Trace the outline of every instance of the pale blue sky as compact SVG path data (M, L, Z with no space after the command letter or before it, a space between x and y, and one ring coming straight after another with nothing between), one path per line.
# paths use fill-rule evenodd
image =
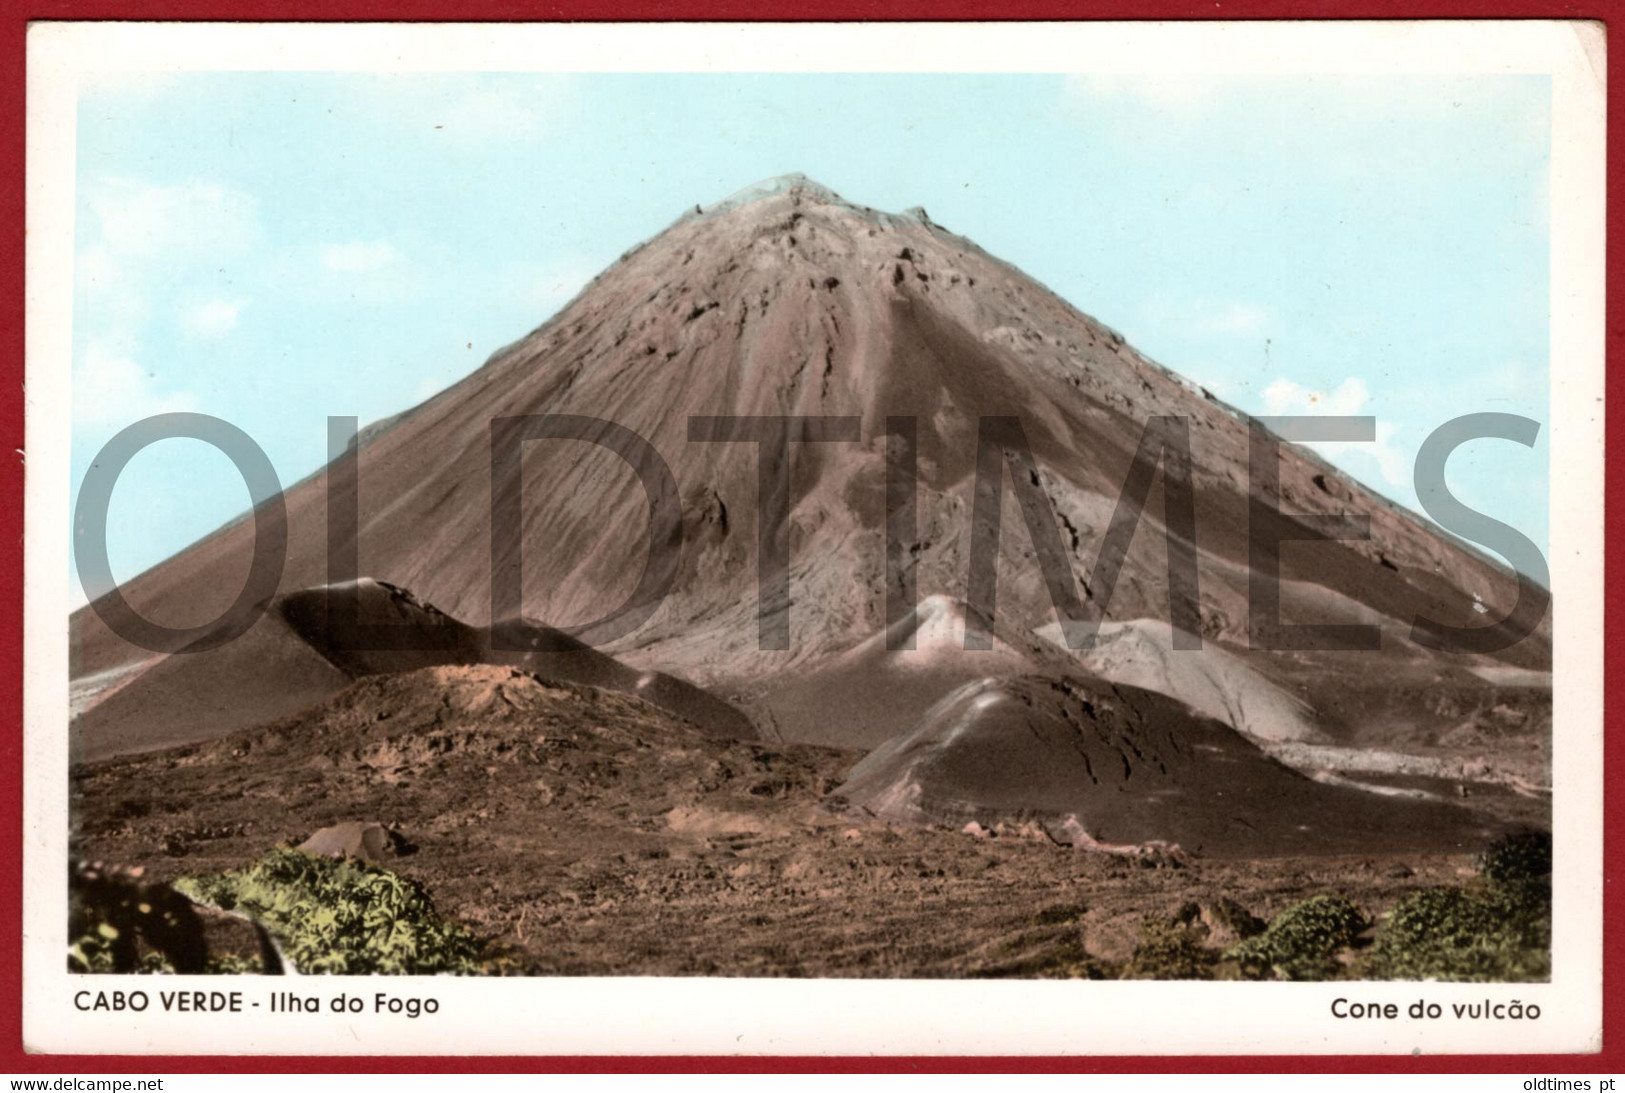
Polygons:
M124 425L153 412L186 408L225 417L257 439L287 486L324 461L327 414L377 418L421 401L543 321L597 271L689 209L776 174L800 170L852 200L892 211L923 204L935 219L1023 269L1160 361L1252 413L1322 410L1377 415L1379 442L1327 453L1354 475L1412 507L1411 466L1422 437L1451 416L1485 409L1529 415L1544 426L1536 450L1489 439L1459 450L1449 480L1464 500L1547 544L1549 82L1545 77L1199 78L996 76L408 75L224 73L90 81L78 117L73 492L98 448ZM115 576L129 578L246 508L247 490L226 459L195 441L167 440L132 461L114 497L109 536Z

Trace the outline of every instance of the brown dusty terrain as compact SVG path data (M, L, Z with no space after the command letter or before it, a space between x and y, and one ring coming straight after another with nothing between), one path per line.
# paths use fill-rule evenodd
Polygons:
M321 707L265 728L204 744L77 768L72 782L79 857L147 865L150 879L241 868L277 843L296 844L321 827L350 820L392 824L412 850L384 864L425 883L440 909L489 941L498 966L517 973L868 976L1040 975L1077 973L1091 958L1120 962L1132 952L1143 917L1226 896L1265 917L1309 895L1341 891L1374 914L1411 890L1458 881L1472 870L1467 855L1377 853L1236 860L1089 853L1058 845L1034 823L987 838L944 827L880 823L832 793L858 756L833 749L717 740L637 699L540 681L513 668L453 667L364 680Z

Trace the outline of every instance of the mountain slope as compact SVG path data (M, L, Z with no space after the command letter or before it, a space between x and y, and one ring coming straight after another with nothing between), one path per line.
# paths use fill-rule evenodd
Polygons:
M1249 427L1234 411L1137 353L1116 333L919 211L901 217L855 206L805 179L788 177L686 216L604 272L553 319L438 396L365 434L359 447L358 573L401 587L475 628L490 623L492 572L521 571L523 617L560 628L601 617L639 585L651 537L648 496L619 456L575 440L535 440L524 445L522 535L492 544L492 419L559 413L608 420L643 437L671 469L681 515L652 529L655 542L681 545L670 593L648 623L604 646L619 661L686 679L745 709L767 736L869 747L912 727L949 686L984 676L1092 670L1090 661L1036 635L1057 619L1025 525L1020 492L1038 500L1088 601L1101 541L1148 419L1162 414L1188 418L1201 590L1194 607L1203 639L1280 693L1278 705L1337 743L1429 741L1502 702L1504 688L1466 669L1550 667L1548 627L1496 657L1428 652L1403 638L1416 612L1456 625L1481 622L1477 602L1499 617L1514 598L1510 575L1296 447L1281 445L1278 502L1287 513L1368 515L1370 540L1291 545L1283 550L1282 618L1284 622L1371 621L1385 630L1380 653L1249 650L1247 576L1250 539L1267 530L1300 530L1285 516L1255 528L1247 506ZM887 655L854 652L900 620L886 614L887 432L892 418L915 419L918 478L914 527L896 547L924 610L967 601L980 420L1016 417L1034 456L1031 469L1008 459L1001 508L995 649L959 652L941 686L892 687ZM168 625L196 624L218 613L235 594L254 542L252 522L237 522L134 579L124 593L144 614ZM785 504L758 513L758 446L690 439L692 417L855 416L857 441L789 444ZM1157 473L1105 616L1116 626L1169 618L1163 474ZM289 489L286 592L326 583L326 470ZM759 648L756 552L763 541L788 554L788 649ZM75 615L75 676L88 678L143 657L84 610ZM1472 692L1446 710L1429 706L1424 697L1441 679ZM1521 733L1536 740L1550 723L1536 695ZM820 700L837 682L847 706L836 716Z

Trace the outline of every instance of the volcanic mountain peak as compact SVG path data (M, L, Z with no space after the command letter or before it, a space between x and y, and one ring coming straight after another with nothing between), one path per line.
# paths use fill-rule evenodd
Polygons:
M1550 628L1495 656L1444 655L1409 640L1413 617L1472 625L1476 605L1502 616L1519 592L1508 575L1303 451L1281 444L1265 504L1252 496L1254 437L1246 421L1023 272L918 214L897 216L854 205L804 176L786 174L687 215L610 267L544 325L438 396L371 431L352 457L355 599L375 623L434 638L432 650L363 648L355 619L329 610L329 470L289 489L282 591L238 642L154 661L86 610L76 616L77 756L88 759L193 742L288 715L369 677L485 664L637 697L715 736L871 750L840 794L878 815L959 824L1019 816L1073 824L1097 842L1171 840L1219 854L1465 846L1523 807L1501 785L1543 785L1550 726ZM255 523L242 520L130 582L123 592L141 614L164 625L199 625L228 609L255 549ZM493 421L519 416L609 422L665 465L650 487L637 460L575 440L534 438L506 465L494 459ZM1252 623L1262 608L1282 627L1362 626L1379 649L1260 648ZM1412 807L1319 785L1279 764L1408 778L1399 790L1436 799ZM1488 786L1482 816L1447 808L1467 768L1442 766L1419 787L1409 763L1445 748ZM857 428L740 439L696 422L772 422L815 417ZM1369 536L1306 544L1300 515L1365 517ZM653 603L635 633L593 634L592 622ZM643 586L653 542L671 563L664 595ZM1109 566L1107 540L1127 512L1138 529ZM1262 563L1277 589L1273 603L1255 607L1253 572ZM1088 620L1094 644L1067 642L1072 619ZM997 640L966 648L970 620ZM496 581L518 590L492 617ZM601 651L548 627L607 642Z
M1199 519L1200 584L1193 598L1201 638L1241 653L1249 651L1250 431L1229 409L1135 351L1124 339L1017 269L928 220L857 207L804 176L786 174L683 218L609 268L558 314L447 391L371 431L359 462L358 572L410 591L476 630L491 626L492 573L521 572L522 615L561 628L598 619L633 593L648 558L650 496L621 456L560 441L525 446L521 535L493 535L491 421L513 415L570 415L612 422L646 442L670 468L681 502L663 517L660 533L680 546L673 584L652 618L608 650L632 671L662 670L771 713L786 736L828 739L829 672L872 672L884 685L854 687L839 741L868 747L913 721L948 687L988 672L963 663L962 615L974 559L989 541L998 555L997 635L1029 671L1073 653L1035 635L1058 616L1031 524L1079 602L1098 598L1108 624L1170 618L1167 506L1156 477L1145 496L1144 519L1109 595L1091 573L1151 418L1181 422ZM1516 589L1505 575L1331 469L1284 445L1275 493L1283 513L1370 515L1370 538L1316 545L1314 575L1282 581L1280 615L1286 625L1359 621L1386 626L1394 662L1411 665L1422 688L1440 665L1404 642L1415 612L1449 623L1472 623L1472 593L1502 614ZM226 609L254 547L252 522L240 522L132 581L125 596L163 625L196 625ZM757 444L692 438L693 418L858 417L859 440L790 443L783 506L764 506ZM327 579L325 474L288 491L289 550L282 591L320 588ZM899 545L919 613L900 622L885 600L902 575L888 567L889 451L899 428L910 429L915 520ZM762 543L781 545L788 569L788 650L761 643L757 583ZM1302 687L1303 659L1263 653L1245 662L1279 692L1283 719L1343 677L1329 668ZM76 672L82 678L145 658L82 611ZM1135 631L1097 671L1162 681L1162 647ZM1236 690L1229 664L1175 675L1215 713ZM982 468L983 421L1020 423L1009 445L997 493ZM1496 659L1532 671L1550 666L1545 633ZM1002 535L975 532L978 491L1000 512ZM771 694L795 671L808 699L794 709ZM901 657L881 635L895 625L917 648ZM1352 710L1338 682L1323 704Z
M850 203L833 190L799 172L790 172L762 180L741 189L722 200L707 206L695 206L700 215L712 215L728 211L772 197L793 192L817 202L850 207Z
M759 181L711 205L697 205L678 222L715 217L751 206L757 206L774 198L786 198L795 206L826 206L856 214L876 224L887 226L904 221L930 224L923 208L913 207L900 216L853 203L830 188L799 172L791 172Z

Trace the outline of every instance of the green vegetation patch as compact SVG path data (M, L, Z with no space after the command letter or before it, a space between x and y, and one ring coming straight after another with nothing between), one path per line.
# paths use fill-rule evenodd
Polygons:
M1227 950L1226 957L1238 961L1243 975L1252 978L1273 977L1292 980L1318 980L1336 977L1342 969L1337 959L1338 954L1352 946L1357 936L1368 927L1368 920L1356 906L1341 896L1319 895L1294 905L1274 917L1263 932L1238 943Z
M1548 980L1550 976L1551 913L1551 840L1546 833L1525 833L1501 838L1478 859L1483 882L1471 888L1436 888L1415 893L1401 900L1388 915L1371 954L1370 972L1377 977L1392 979L1496 982Z
M1175 980L1211 979L1218 954L1204 947L1193 928L1179 922L1150 917L1142 923L1140 940L1122 975L1130 979Z
M104 922L97 924L93 930L71 938L68 953L68 970L73 973L110 974L114 973L145 974L171 973L175 970L162 953L153 951L139 952L132 956L125 955L125 949L135 943L139 943L139 935L134 932L127 934L120 927Z
M299 972L307 974L470 974L478 971L479 944L463 926L440 919L422 885L388 870L357 861L320 857L278 846L247 870L183 878L174 887L199 902L247 915L270 931Z
M1509 900L1498 890L1472 891L1456 888L1439 888L1413 893L1394 907L1379 934L1371 956L1370 971L1377 977L1391 979L1499 982L1548 979L1550 972L1550 904L1543 913L1521 898Z
M1552 841L1549 833L1530 831L1503 836L1479 856L1477 863L1482 876L1489 884L1502 887L1545 882L1548 886L1552 868Z

